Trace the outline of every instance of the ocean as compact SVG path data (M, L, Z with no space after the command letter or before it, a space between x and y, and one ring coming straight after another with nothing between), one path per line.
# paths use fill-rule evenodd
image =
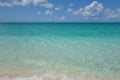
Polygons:
M0 80L120 80L120 23L0 23Z

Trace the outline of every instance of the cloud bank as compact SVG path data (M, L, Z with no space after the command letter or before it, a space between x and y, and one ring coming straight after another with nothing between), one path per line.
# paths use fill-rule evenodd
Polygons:
M40 6L44 8L53 8L51 9L46 9L46 11L44 12L37 12L38 15L41 15L43 13L46 15L51 16L54 12L55 17L57 13L57 15L62 17L59 18L59 20L67 20L68 17L71 20L73 20L73 18L77 20L79 19L80 20L92 20L105 21L103 20L108 21L120 21L120 8L114 9L105 8L103 4L97 1L94 1L88 5L78 8L78 6L72 3L70 5L69 2L67 6L66 5L62 6L58 6L52 5L54 4L47 1L49 0L1 0L0 3L0 7L7 7L22 6L26 6L31 5L36 6ZM66 16L62 16L62 12L64 12L63 14ZM66 8L67 7L67 11L64 11ZM57 18L56 20L58 20ZM76 16L78 17L75 17Z
M12 0L8 2L2 2L1 0L0 5L2 7L6 7L19 6L26 6L30 4L33 4L35 6L39 6L47 8L52 8L53 6L53 4L48 2L47 0Z
M77 10L73 10L72 8L68 8L67 11L69 13L70 13L75 16L81 16L85 18L86 19L100 20L104 19L102 20L120 20L120 9L111 10L111 9L104 8L103 4L98 2L99 1L93 1L92 3L84 7L82 7Z

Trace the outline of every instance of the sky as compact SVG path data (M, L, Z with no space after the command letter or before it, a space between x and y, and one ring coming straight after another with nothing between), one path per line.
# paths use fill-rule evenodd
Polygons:
M120 22L120 0L0 0L0 22L98 22Z

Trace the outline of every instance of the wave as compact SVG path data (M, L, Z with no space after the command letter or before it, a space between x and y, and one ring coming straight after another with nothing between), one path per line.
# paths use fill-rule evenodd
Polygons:
M65 74L61 73L63 74L57 73L46 73L42 74L38 76L37 75L30 77L17 77L19 76L15 77L1 77L0 80L119 80L120 78L115 77L117 78L115 78L109 77L109 79L106 75L106 77L94 76L87 75L83 74L81 75L73 74L67 73L69 74Z

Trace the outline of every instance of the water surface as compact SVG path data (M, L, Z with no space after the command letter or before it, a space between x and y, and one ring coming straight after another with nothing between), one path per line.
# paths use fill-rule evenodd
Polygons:
M120 80L120 28L120 24L118 23L1 23L0 26L0 74L1 80L9 80L12 76L12 80Z

